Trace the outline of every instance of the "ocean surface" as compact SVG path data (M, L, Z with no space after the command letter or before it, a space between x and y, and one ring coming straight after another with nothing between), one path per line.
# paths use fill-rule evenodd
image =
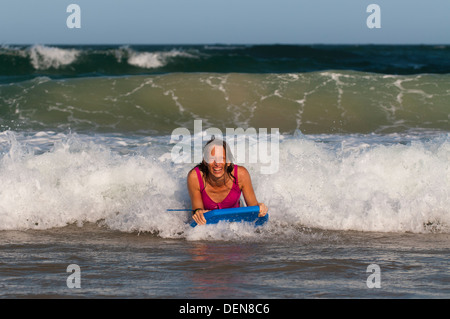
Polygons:
M186 45L157 46L109 45L96 46L2 45L0 51L0 298L294 299L309 298L450 298L450 46L292 45ZM166 210L190 208L185 176L195 164L195 147L208 141L212 128L236 142L234 150L245 150L235 161L249 170L258 200L269 206L269 223L257 228L247 224L225 223L191 228L189 213ZM180 150L192 150L176 160ZM264 158L262 144L270 150Z

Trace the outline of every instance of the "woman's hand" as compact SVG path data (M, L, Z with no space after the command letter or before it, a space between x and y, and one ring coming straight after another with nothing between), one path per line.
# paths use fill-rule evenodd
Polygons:
M202 225L206 224L206 219L205 219L203 214L209 211L210 210L199 209L198 208L193 216L192 216L194 220L198 225Z
M263 203L258 203L258 205L260 208L259 212L258 217L263 217L267 214L268 210L268 207Z

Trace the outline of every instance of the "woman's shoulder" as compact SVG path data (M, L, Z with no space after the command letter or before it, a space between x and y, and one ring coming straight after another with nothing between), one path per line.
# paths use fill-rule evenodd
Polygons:
M187 182L188 188L190 188L192 190L196 190L200 191L201 190L201 186L200 181L197 174L196 166L189 171L187 175ZM198 170L199 173L202 178L203 178L203 176L201 170Z
M248 180L250 176L248 171L244 166L238 165L237 166L237 170L238 180L240 183Z
M240 165L234 164L237 168L238 174L247 173L248 173L247 169L244 166Z
M187 177L188 181L193 181L197 179L197 176L196 167L193 168L188 172Z

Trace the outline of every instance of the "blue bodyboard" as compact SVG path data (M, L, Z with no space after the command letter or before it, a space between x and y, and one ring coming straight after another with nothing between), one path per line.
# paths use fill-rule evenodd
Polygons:
M248 207L242 207L212 210L203 214L206 220L206 224L216 224L221 221L232 222L245 222L254 223L255 226L260 226L264 224L268 221L269 214L267 214L263 217L258 217L259 211L259 206L250 206ZM195 221L190 224L192 228L198 225Z

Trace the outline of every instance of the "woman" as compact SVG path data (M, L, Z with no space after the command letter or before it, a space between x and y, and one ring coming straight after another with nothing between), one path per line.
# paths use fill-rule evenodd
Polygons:
M206 224L206 220L203 214L208 211L214 209L232 208L240 206L240 202L241 192L243 195L247 206L260 206L259 217L264 217L267 213L268 209L266 205L257 201L253 188L250 176L245 167L233 164L231 151L225 141L220 141L213 138L205 146L203 157L203 161L188 173L187 180L187 186L191 200L193 216L194 221L199 225Z

